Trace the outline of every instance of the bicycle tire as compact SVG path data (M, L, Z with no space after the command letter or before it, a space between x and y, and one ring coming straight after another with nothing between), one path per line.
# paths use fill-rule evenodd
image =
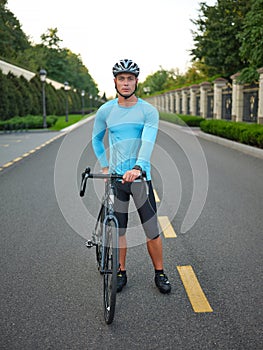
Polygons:
M102 204L99 213L95 229L96 243L96 260L98 269L102 275L101 269L102 251L102 237L103 227L103 223L105 216L105 208L104 204Z
M114 318L116 301L117 287L117 276L119 263L118 260L118 229L116 223L113 219L107 219L105 225L105 238L103 246L104 252L104 267L103 271L104 279L103 287L104 293L103 292L104 310L104 319L107 324L111 324Z

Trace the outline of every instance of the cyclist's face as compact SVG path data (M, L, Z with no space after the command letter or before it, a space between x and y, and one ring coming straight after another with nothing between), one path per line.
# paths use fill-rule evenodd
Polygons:
M122 74L118 74L116 78L114 80L118 91L123 95L130 95L135 89L136 85L138 81L134 74L126 73L120 73Z

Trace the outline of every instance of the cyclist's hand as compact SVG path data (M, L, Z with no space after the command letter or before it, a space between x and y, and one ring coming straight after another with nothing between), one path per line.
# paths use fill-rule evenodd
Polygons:
M108 174L109 172L109 168L107 167L105 167L101 169L101 172L104 174ZM104 179L104 182L107 182L107 179Z
M134 169L127 171L123 176L122 183L128 182L132 182L136 179L141 175L141 171L139 170Z
M109 168L107 167L105 167L101 169L101 172L104 174L108 174L109 170Z

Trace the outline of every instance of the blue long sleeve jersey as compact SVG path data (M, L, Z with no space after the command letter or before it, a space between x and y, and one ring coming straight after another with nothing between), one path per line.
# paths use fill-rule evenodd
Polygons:
M147 180L151 180L151 167L150 160L158 130L159 114L156 108L145 101L139 98L136 104L130 107L123 107L118 104L118 99L111 100L100 107L97 112L94 124L92 138L92 143L95 154L100 163L101 167L109 167L109 173L115 172L122 175L127 171L132 169L135 164L140 166L146 172ZM107 129L108 130L109 148L108 150L104 143L104 136ZM107 155L109 152L109 162Z

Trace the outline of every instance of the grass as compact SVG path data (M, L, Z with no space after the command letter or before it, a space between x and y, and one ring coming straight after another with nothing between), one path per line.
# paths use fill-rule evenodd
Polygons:
M58 117L56 122L53 126L48 129L54 131L59 131L69 126L78 122L83 119L85 119L91 115L85 115L83 118L83 116L78 114L74 115L70 114L72 115L68 115L68 122L65 121L65 116L62 116Z

